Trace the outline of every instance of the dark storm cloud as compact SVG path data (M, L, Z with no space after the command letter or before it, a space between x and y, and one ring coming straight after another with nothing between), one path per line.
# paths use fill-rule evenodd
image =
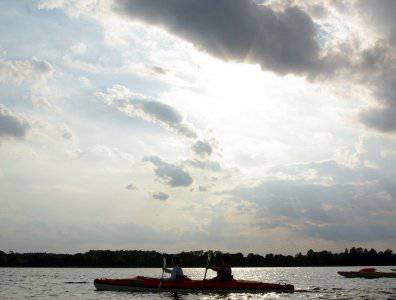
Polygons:
M249 0L160 0L117 0L115 8L117 12L126 16L133 20L138 20L163 27L172 33L193 43L196 47L224 60L241 61L260 64L264 69L269 69L281 73L304 73L314 68L319 59L319 48L316 37L315 25L309 15L297 7L288 7L283 11L275 11L263 5L259 5Z
M288 174L302 173L307 170L317 170L317 177L326 176L332 176L333 184L312 183L312 178L308 182L303 179L284 180L280 179L269 179L253 186L241 186L224 194L238 201L243 200L251 202L255 207L257 225L262 228L267 228L283 227L303 232L307 235L332 240L365 241L387 239L395 237L389 234L389 230L377 235L379 228L392 228L395 224L393 217L396 212L396 199L392 194L392 189L390 185L385 186L381 177L377 176L375 180L370 181L370 177L376 177L368 171L361 169L354 170L329 162L293 166ZM361 225L362 229L358 236L354 234Z
M27 133L30 128L30 124L28 122L14 114L4 106L0 104L0 139L12 137L13 138L23 139Z
M396 45L396 1L392 0L379 0L375 1L371 0L361 0L357 2L358 9L359 7L362 13L377 27L379 32L387 38L392 44Z
M152 197L154 198L152 199L155 199L163 201L167 200L169 197L169 195L165 193L161 192L157 192L159 193L154 193Z
M394 104L385 108L378 108L365 111L361 114L360 118L362 122L369 126L383 132L390 133L396 133L396 108Z
M192 148L193 152L202 158L208 157L209 156L213 153L213 149L210 143L206 141L197 140L192 146Z
M308 184L300 181L275 180L264 182L254 187L248 188L241 188L235 191L238 195L237 199L249 200L257 205L257 223L265 228L282 227L302 229L307 235L333 240L366 241L374 239L378 240L391 238L390 234L374 236L373 232L377 232L378 227L392 227L393 222L385 217L380 225L376 224L378 217L372 217L376 214L380 215L390 211L396 212L395 203L389 203L386 195L375 185L368 184L359 186L353 185L340 185L328 186L316 184ZM364 224L364 228L358 236L353 236L360 224ZM345 231L341 230L342 225Z
M371 88L375 97L378 102L378 107L364 111L361 115L362 122L368 126L384 132L396 133L396 17L396 1L390 0L370 1L372 0L362 0L356 2L356 7L360 16L370 25L372 29L376 30L379 36L378 42L373 46L361 52L361 62L356 71L362 75L362 80L363 84Z
M164 182L172 187L190 186L193 180L189 173L185 171L180 167L163 161L159 156L155 156L144 157L143 161L151 162L155 167L154 171L157 177L158 177Z
M162 27L168 31L194 44L197 48L226 61L257 63L264 69L283 74L294 73L305 75L310 79L322 80L336 77L337 75L344 76L353 83L361 84L372 89L380 107L362 113L361 121L367 125L381 131L396 132L396 49L396 1L390 0L373 1L369 0L356 1L360 16L367 18L367 24L374 26L388 45L387 56L383 62L378 61L384 58L381 53L371 53L372 58L381 69L373 70L367 69L367 54L376 47L367 51L353 50L353 46L347 43L335 44L329 48L320 48L319 39L330 39L331 35L323 37L320 25L314 23L310 15L323 17L326 13L326 7L340 7L346 3L337 1L324 5L310 5L300 1L301 7L291 6L292 1L275 9L256 1L244 0L148 0L144 1L134 0L116 0L115 10L129 18ZM353 59L361 56L364 64L356 64Z
M371 88L378 102L379 107L364 111L361 115L361 119L365 124L369 126L385 132L396 132L396 49L394 45L393 47L386 42L382 41L371 48L366 50L362 54L362 58L359 70L363 76L363 82Z

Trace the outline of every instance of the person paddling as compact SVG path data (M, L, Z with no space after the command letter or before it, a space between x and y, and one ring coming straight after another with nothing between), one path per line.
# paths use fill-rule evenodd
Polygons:
M207 267L210 269L217 272L217 276L210 280L214 280L227 281L233 279L231 267L231 258L229 254L220 254L220 265L217 267Z
M163 271L167 273L170 273L171 275L169 278L165 278L161 280L170 281L175 281L184 279L185 277L182 270L181 261L179 257L176 256L172 258L172 260L173 268L171 269L163 268Z

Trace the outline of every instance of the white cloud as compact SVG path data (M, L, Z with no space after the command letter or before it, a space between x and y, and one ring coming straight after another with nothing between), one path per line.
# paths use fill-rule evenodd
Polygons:
M127 115L134 117L138 117L161 125L187 138L196 138L197 135L193 128L186 122L180 112L171 106L167 104L157 101L143 95L133 93L124 86L119 85L115 85L107 90L106 94L101 92L95 94L110 106L115 108Z
M99 64L91 63L74 57L71 55L68 54L64 55L62 59L63 59L64 65L70 68L74 69L93 74L100 74L98 73L103 72L106 70Z
M7 54L7 52L1 48L1 45L0 47L0 59L5 59L5 58Z
M38 82L44 82L51 78L54 72L52 65L48 62L34 59L32 60L8 60L0 59L0 81L7 82L12 82L18 84L25 82L33 83Z
M110 147L104 144L97 144L87 148L74 150L73 152L69 153L70 158L75 159L80 159L86 161L91 161L96 162L107 161L127 163L134 163L135 159L133 155L122 151L116 148Z
M58 126L62 139L63 138L67 140L73 140L74 136L74 135L71 129L65 124L62 124Z
M219 162L215 161L205 160L200 160L195 159L191 160L187 160L183 162L186 165L199 169L211 171L215 172L219 172L223 169L222 168Z
M93 87L90 79L86 77L80 77L79 80L81 83L83 87L87 88L91 88Z
M40 0L38 4L38 8L41 9L51 10L56 9L62 9L68 14L73 17L77 17L83 14L90 14L94 15L98 13L103 9L108 8L112 1L104 0Z
M48 86L48 81L53 77L54 69L52 65L47 61L34 59L30 60L10 60L0 59L0 82L11 83L19 85L26 84L30 87L30 97L32 104L36 107L42 107L54 109L55 108L51 102L50 97L50 90Z
M81 43L79 44L73 45L70 49L72 53L77 55L84 54L87 50L87 45L83 43Z

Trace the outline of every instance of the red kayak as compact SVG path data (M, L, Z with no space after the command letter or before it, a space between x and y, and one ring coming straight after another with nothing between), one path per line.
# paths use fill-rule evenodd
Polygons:
M339 271L338 274L345 277L350 278L364 278L368 279L381 278L385 277L388 278L396 278L396 272L377 272L375 268L365 268L358 271Z
M126 279L109 279L103 278L94 280L94 284L97 290L137 291L167 291L210 292L247 292L251 293L270 292L294 292L294 286L289 284L283 284L265 283L256 281L238 280L219 281L217 280L193 280L187 279L175 281L161 281L160 279L140 276Z

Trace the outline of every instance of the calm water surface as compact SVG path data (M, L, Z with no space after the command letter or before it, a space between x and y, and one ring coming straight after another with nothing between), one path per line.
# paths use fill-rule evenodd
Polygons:
M98 277L123 278L138 275L157 277L161 275L161 269L141 269L131 268L126 269L100 268L0 268L0 300L31 299L93 299L97 300L106 299L178 299L182 300L213 299L392 299L396 299L396 278L370 279L346 279L337 274L337 270L344 270L359 269L359 267L326 267L312 268L233 268L234 278L257 280L268 282L293 283L297 291L292 294L277 294L273 293L261 294L209 294L139 293L103 291L96 291L93 285L93 280ZM186 268L184 273L193 278L203 278L204 269ZM389 267L377 267L378 270L389 271Z

